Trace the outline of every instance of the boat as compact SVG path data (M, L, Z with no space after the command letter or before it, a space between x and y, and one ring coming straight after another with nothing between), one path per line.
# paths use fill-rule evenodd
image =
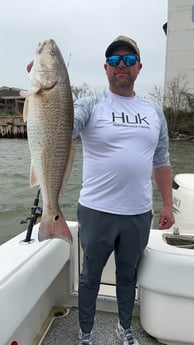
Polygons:
M39 189L32 209L28 229L4 243L0 247L0 260L1 264L0 279L0 345L77 345L79 328L78 317L78 283L82 262L82 250L80 244L78 223L74 221L67 222L73 236L73 245L61 239L50 239L39 243L38 236L39 219L42 210L38 207L38 198L40 191ZM132 325L135 336L141 345L156 345L160 344L177 345L189 345L194 343L194 336L192 323L193 307L193 288L194 280L190 272L194 264L193 258L194 236L191 236L194 231L194 218L193 214L194 194L194 174L178 174L173 180L173 201L176 224L181 230L184 224L188 232L181 236L176 226L164 233L155 229L151 229L150 239L140 263ZM119 345L120 341L116 337L117 311L114 256L112 253L104 269L97 301L97 309L94 328L94 345ZM181 323L186 323L183 328L179 326L180 313L181 309ZM169 313L173 315L168 322ZM179 273L184 270L183 276ZM173 304L176 296L176 305Z
M1 264L0 279L0 310L1 314L0 333L0 345L47 345L51 344L64 345L77 344L79 328L78 321L78 278L81 267L82 255L79 240L78 223L69 221L68 224L72 233L73 239L72 245L61 239L54 239L38 242L38 224L34 225L32 235L30 240L26 242L27 230L4 243L0 247L0 260ZM114 257L111 256L103 272L100 290L98 295L97 304L97 309L94 333L94 344L108 345L119 344L115 331L117 322L117 307L115 290L114 265ZM155 345L160 343L148 335L142 328L139 322L139 316L138 295L135 303L133 323L134 331L141 344L141 339L143 339L143 344Z

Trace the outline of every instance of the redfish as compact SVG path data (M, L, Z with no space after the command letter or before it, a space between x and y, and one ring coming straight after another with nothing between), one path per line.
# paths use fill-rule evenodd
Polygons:
M39 242L51 238L62 238L72 243L72 236L59 206L59 197L63 193L71 172L74 155L74 150L72 141L73 119L73 102L69 78L66 66L64 60L60 51L54 40L50 39L38 44L36 51L36 57L29 75L30 79L30 91L21 91L21 95L26 98L24 106L24 120L27 120L27 128L28 140L31 157L30 186L40 185L42 195L43 209L38 236Z

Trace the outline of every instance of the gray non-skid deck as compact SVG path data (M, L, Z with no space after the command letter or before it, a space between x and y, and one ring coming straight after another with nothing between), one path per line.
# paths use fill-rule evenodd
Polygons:
M46 335L42 341L40 345L76 345L78 341L79 324L78 321L78 309L74 307L70 309L70 312L65 316L61 316L54 319ZM117 337L115 331L118 318L116 313L113 313L101 311L97 311L96 314L95 323L93 331L93 345L121 345L121 343ZM139 321L139 317L133 317L132 325L135 336L139 342L140 345L157 345L161 344L153 338L148 335L142 328Z

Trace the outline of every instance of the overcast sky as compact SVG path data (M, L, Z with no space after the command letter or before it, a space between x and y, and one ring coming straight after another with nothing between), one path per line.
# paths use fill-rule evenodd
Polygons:
M65 62L69 64L69 76L72 85L78 86L86 82L92 90L103 90L108 85L103 66L105 61L104 52L111 41L120 34L128 36L136 40L140 48L143 67L136 83L136 93L145 97L152 89L154 85L163 88L165 67L166 37L161 26L167 21L168 0L70 0L5 0L1 2L0 13L0 86L6 86L22 88L28 88L28 77L25 66L35 57L35 48L38 42L50 38L54 39L62 52Z

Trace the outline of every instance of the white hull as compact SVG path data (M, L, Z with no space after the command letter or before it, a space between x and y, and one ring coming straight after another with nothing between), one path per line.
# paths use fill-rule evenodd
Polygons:
M15 340L20 345L32 344L35 337L38 333L41 325L47 316L50 310L53 305L64 305L64 296L65 272L67 263L70 257L70 247L66 242L61 240L45 241L40 243L37 239L37 226L35 226L33 232L32 237L36 240L30 244L25 244L21 242L25 237L24 233L17 236L0 246L0 261L4 263L3 267L0 274L0 293L1 297L0 302L1 320L4 320L0 324L0 341L1 345L9 345ZM73 223L71 227L77 227Z
M26 238L26 231L0 246L0 261L4 263L3 267L0 274L0 304L1 320L4 320L0 324L0 345L11 345L15 340L17 345L32 345L39 344L42 334L41 334L45 327L44 323L53 307L68 307L77 306L78 266L78 227L76 222L67 222L70 228L75 242L71 245L63 240L59 239L55 239L39 242L37 237L38 229L38 224L34 226L32 236L33 242L29 244L21 242ZM103 310L116 311L116 303L114 281L114 266L114 262L112 255L103 274L102 280L106 280L108 284L113 284L107 289L106 285L101 287L98 300L97 309Z

